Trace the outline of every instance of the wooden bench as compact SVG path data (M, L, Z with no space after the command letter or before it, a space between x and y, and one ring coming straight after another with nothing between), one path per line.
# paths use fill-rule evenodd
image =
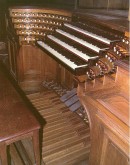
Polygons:
M8 165L7 154L7 150L6 152L7 145L9 145L14 142L21 140L28 137L32 137L36 165L40 165L40 158L39 135L40 125L34 114L33 114L29 108L24 102L23 100L10 81L6 77L6 75L1 72L1 66L0 69L0 155L2 163L2 165Z

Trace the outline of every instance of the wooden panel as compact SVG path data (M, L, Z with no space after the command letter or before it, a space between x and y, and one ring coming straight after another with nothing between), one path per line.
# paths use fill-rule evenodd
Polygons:
M62 85L70 89L72 89L74 85L73 75L66 69L63 67L61 67L61 77L60 75L61 83Z
M23 63L23 68L24 78L21 79L26 79L26 75L30 73L30 74L34 74L32 73L39 75L41 75L41 64L42 66L41 59L41 54L39 49L34 47L30 45L24 45L23 47L22 45L21 51L19 55L20 57L21 55L21 59Z
M85 7L89 8L93 8L93 0L85 1L87 0L79 0L79 7L84 7L85 9Z
M90 154L89 163L92 165L128 165L129 163L128 156L129 158L129 127L128 116L129 118L128 109L129 109L128 98L125 96L128 96L128 75L128 71L126 65L124 64L125 65L120 65L119 68L120 72L117 73L116 83L113 78L110 79L109 84L105 83L101 85L101 82L98 82L96 86L94 87L87 82L86 81L85 88L84 88L82 84L79 84L78 92L81 102L85 108L86 111L88 115L90 125L91 133L91 150ZM122 78L126 80L121 81ZM96 81L100 81L97 78ZM83 91L85 90L86 92Z
M111 0L109 2L109 8L122 9L128 9L129 4L128 0L113 0L115 1Z
M58 63L45 53L43 51L44 57L43 61L44 69L44 78L42 78L48 81L55 80L56 80L59 73L57 71Z
M15 43L15 41L8 39L8 47L9 59L10 71L13 77L17 80L17 64L16 59L17 55L18 51L17 53L18 50L17 43Z
M97 8L107 8L108 2L108 0L93 0L94 2L94 6L92 7Z
M128 148L129 140L129 136L128 131L129 129L127 125L125 124L114 115L113 114L108 112L107 109L101 109L100 107L100 109L97 116L100 120L101 126L102 126L104 131L103 134L104 136L103 137L107 135L116 146L128 157L129 153L129 146ZM99 156L102 157L102 156L103 155Z
M130 80L129 76L129 72L120 67L118 67L116 76L116 80L115 80L117 84L118 85L119 85L122 91L128 99L129 95L128 97L129 85L129 80Z
M79 0L79 7L86 8L104 8L108 9L106 8L122 9L128 9L129 4L128 0L113 0L115 1L111 0L86 0L88 1L84 0Z
M39 89L41 84L43 80L52 79L56 79L57 63L51 58L38 48L34 46L30 45L23 45L20 50L17 60L18 60L18 67L19 77L19 81L23 88L27 90L32 90L37 88ZM32 85L31 89L30 88L31 84Z
M113 95L115 96L108 97L104 99L100 100L102 99L98 100L102 105L103 105L112 113L116 116L126 124L129 125L129 119L128 121L129 112L128 99L127 101L124 97L117 95Z
M105 132L103 140L102 154L100 162L100 165L111 165L109 164L114 165L128 165L128 159L126 155L122 152L120 148L117 147L120 146L122 142L117 139L119 138L115 137L114 137L113 133L112 135L110 131L106 130L105 131ZM114 141L112 140L116 140L116 143ZM118 144L115 144L117 143L118 141Z

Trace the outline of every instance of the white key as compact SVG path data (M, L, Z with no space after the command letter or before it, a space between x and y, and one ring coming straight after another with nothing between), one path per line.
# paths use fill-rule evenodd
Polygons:
M45 43L41 41L37 41L37 43L52 54L58 59L62 61L63 62L74 70L77 68L84 67L88 66L88 64L78 66L73 62L68 59L55 50Z
M70 46L70 45L66 43L51 35L48 35L48 38L59 44L64 47L66 47L64 48L72 52L73 53L77 54L75 55L85 60L86 61L90 60L88 59L93 59L94 57L94 59L98 57L98 56L91 57L82 52L78 50L72 46Z
M104 50L107 48L100 49L102 48L100 48L85 41L84 40L77 37L62 30L58 29L56 29L57 32L75 41L87 47L88 48L89 48L99 53L100 50Z
M78 27L74 26L70 24L65 23L64 25L67 27L68 27L74 30L82 33L96 39L101 41L107 44L109 44L113 41L111 40L110 40L101 36L97 35L86 30L84 30Z

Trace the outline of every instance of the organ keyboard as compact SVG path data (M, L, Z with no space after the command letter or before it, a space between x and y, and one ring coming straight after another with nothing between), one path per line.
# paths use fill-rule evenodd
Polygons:
M85 74L88 67L88 62L85 62L86 60L85 61L81 59L76 57L75 55L74 57L74 54L70 52L67 57L67 53L69 52L65 51L62 51L62 47L60 51L58 48L58 51L54 49L56 48L54 46L50 46L50 43L49 45L42 41L37 41L37 43L42 49L43 50L50 54L51 54L52 58L56 59L58 62L62 64L70 71L75 75ZM92 58L94 57L90 58L92 57L86 57L88 56L84 57L88 60L94 59ZM79 51L77 50L76 50L77 52Z
M37 43L46 50L52 54L54 54L52 55L58 59L56 60L60 60L61 63L62 61L65 65L69 65L67 66L72 68L70 69L76 70L78 68L83 67L87 67L87 64L81 65L83 64L79 65L73 62L69 59L66 57L62 55L64 54L61 54L51 47L45 43L41 41L38 41ZM79 61L76 62L79 63Z
M87 30L85 30L81 28L75 26L67 23L63 24L67 27L68 27L74 30L83 34L87 36L89 36L103 42L107 44L110 44L112 42L119 41L119 39L114 38L116 39L109 37L111 36L105 36L107 37L103 36L105 37L101 36L101 33L100 35L90 32L91 29L90 28Z
M128 51L129 44L128 37L124 35L124 32L110 27L96 20L91 19L76 13L71 13L66 11L60 10L54 10L38 8L10 8L9 13L11 18L11 22L13 25L16 33L19 37L19 41L20 45L31 44L35 44L41 49L54 59L60 64L62 65L74 75L79 76L85 75L85 79L94 79L98 77L102 76L107 73L111 73L115 72L116 68L115 61L129 56Z
M76 43L80 43L86 47L97 52L99 52L99 51L107 49L108 47L101 46L101 47L98 46L93 44L93 43L90 42L92 41L87 40L87 42L85 38L83 39L76 36L67 32L57 29L56 32L57 32L71 39L72 40L78 42Z
M114 64L114 61L125 57L128 56L128 50L126 54L124 47L126 48L129 42L128 41L123 34L116 30L112 30L106 27L106 29L100 28L99 30L96 26L96 28L90 28L92 27L92 23L91 22L91 27L89 24L81 22L71 22L69 23L63 23L62 27L58 28L55 29L54 33L45 37L44 41L38 41L37 44L38 46L39 44L42 49L43 50L49 52L49 54L57 60L66 67L69 68L72 73L77 76L84 75L82 74L86 75L86 79L93 79L99 76L101 76L107 73L111 73L115 72L116 68ZM117 34L114 33L117 32ZM47 46L46 44L47 41Z

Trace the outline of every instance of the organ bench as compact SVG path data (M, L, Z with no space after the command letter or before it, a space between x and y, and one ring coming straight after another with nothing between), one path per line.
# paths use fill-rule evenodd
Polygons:
M11 145L10 144L28 137L31 137L33 142L34 152L36 165L40 165L40 154L39 139L39 135L40 125L39 123L31 111L27 106L22 100L20 96L9 80L7 79L6 75L1 71L3 70L1 66L0 67L0 156L2 163L2 165L8 165L9 163L7 159L7 145Z

